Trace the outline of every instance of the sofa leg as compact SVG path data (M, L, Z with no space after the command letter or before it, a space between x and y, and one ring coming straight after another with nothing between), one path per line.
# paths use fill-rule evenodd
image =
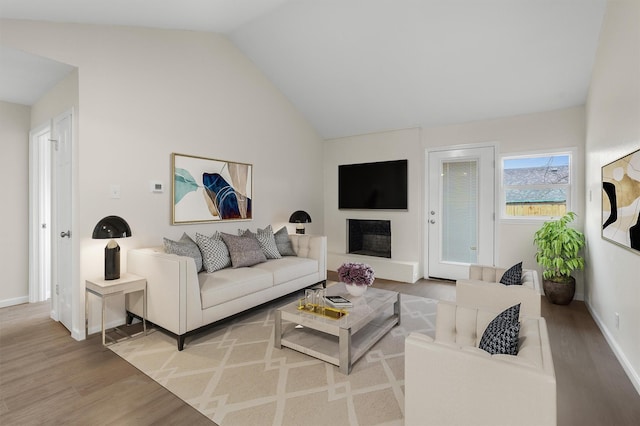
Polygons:
M322 287L326 289L327 285L326 279L325 281L324 279L321 283Z
M129 312L127 310L126 317L126 325L131 325L133 321L134 316Z
M177 336L177 341L178 351L182 351L184 349L184 345L185 335L181 335Z

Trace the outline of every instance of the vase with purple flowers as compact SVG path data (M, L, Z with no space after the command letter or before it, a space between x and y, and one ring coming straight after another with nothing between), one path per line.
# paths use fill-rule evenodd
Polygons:
M369 265L364 263L354 262L347 262L340 266L337 271L340 282L344 283L347 290L353 297L361 296L365 292L367 288L373 284L374 280L374 269Z

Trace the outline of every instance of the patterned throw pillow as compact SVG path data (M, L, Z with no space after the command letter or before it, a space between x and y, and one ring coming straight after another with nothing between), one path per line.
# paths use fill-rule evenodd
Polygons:
M269 225L264 229L257 229L256 236L261 247L267 259L278 259L282 257L280 253L276 244L275 237L271 225Z
M484 350L491 354L500 354L517 355L520 326L519 317L520 303L505 310L493 319L486 328L479 343L479 348Z
M254 265L266 261L266 258L256 237L252 235L240 236L224 233L220 233L229 251L233 268L235 268Z
M274 237L277 248L281 256L297 256L297 254L293 248L288 232L287 228L283 226L283 227L274 234Z
M176 242L167 238L163 238L165 252L171 254L176 254L176 255L192 257L194 260L196 265L196 269L199 273L203 268L203 260L201 252L197 244L184 232L180 240Z
M499 282L506 285L522 285L522 261L510 268L505 272Z
M202 253L203 259L204 269L209 273L231 266L231 261L228 249L218 231L211 238L196 232L196 242Z
M261 248L267 259L278 259L282 257L277 248L274 235L270 224L264 229L258 229L256 233L254 233L248 229L246 230L238 229L238 236L253 237L257 239Z

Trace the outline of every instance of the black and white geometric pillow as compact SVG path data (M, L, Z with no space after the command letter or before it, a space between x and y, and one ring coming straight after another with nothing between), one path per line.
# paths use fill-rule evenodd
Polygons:
M507 270L503 275L500 281L500 283L507 285L522 285L522 262L519 262Z
M518 351L519 334L520 326L519 317L520 303L505 310L493 319L486 328L483 334L478 347L486 351L490 354L500 354L517 355Z
M257 229L256 236L261 247L267 259L278 259L282 257L280 253L276 244L275 237L271 225L269 225L264 229Z
M164 247L166 253L192 257L195 262L197 271L200 272L203 267L203 260L201 252L197 244L184 232L180 240L176 242L167 238L163 238Z
M202 253L204 269L209 273L231 266L231 260L228 248L217 231L211 238L196 232L196 242Z

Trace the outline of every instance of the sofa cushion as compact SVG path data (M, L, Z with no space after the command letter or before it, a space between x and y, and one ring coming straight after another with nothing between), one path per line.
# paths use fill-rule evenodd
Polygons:
M267 260L260 246L258 241L254 235L250 233L242 236L238 236L225 233L220 233L229 251L233 268L237 268L247 266L251 266L263 262Z
M196 232L196 239L198 246L202 252L204 268L209 273L231 266L231 259L226 245L217 231L211 238Z
M286 227L283 227L276 232L275 231L274 237L279 253L283 256L298 256L294 249Z
M201 252L196 242L195 242L185 233L184 233L179 241L174 241L167 238L163 238L164 248L166 253L191 257L194 259L196 266L196 271L200 272L203 268L203 260Z
M522 261L510 267L507 271L505 271L500 280L500 283L507 285L522 285Z
M314 273L318 271L318 262L314 259L294 257L285 257L280 259L273 259L255 266L251 269L261 269L268 272L273 275L273 279L274 285L277 285L289 282L295 279Z
M500 354L517 355L518 351L518 338L520 327L519 316L520 304L518 304L506 309L495 317L488 325L482 336L478 347L486 351L491 354Z
M200 285L200 289L202 309L211 307L272 287L273 283L272 275L268 272L263 270L251 268L227 268L211 273L200 273L198 277Z

